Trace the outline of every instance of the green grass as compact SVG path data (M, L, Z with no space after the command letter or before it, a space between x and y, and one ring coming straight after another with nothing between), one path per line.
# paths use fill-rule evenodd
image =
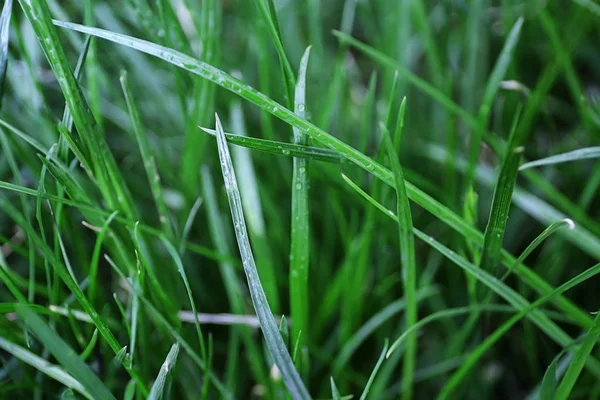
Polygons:
M600 355L595 345L600 336L595 290L600 258L599 189L600 183L597 45L600 5L591 0L556 3L497 1L421 2L411 1L155 0L99 1L5 0L0 17L0 398L44 398L47 392L62 398L188 399L253 398L279 399L594 398L600 394Z

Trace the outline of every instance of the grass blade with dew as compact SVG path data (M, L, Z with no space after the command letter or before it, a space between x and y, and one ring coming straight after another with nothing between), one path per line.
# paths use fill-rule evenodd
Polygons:
M403 172L393 143L388 132L384 131L383 138L394 175L396 187L397 207L399 240L400 262L406 308L406 330L417 322L417 312L416 289L417 284L415 247L413 231L413 225L410 204L407 196ZM417 353L417 335L412 335L408 340L405 351L402 382L403 382L402 397L406 399L411 399L413 395L413 378ZM401 102L397 125L403 127L406 108L406 97ZM396 136L401 137L401 128L399 128Z
M50 363L45 359L16 344L12 343L0 336L0 348L20 360L70 389L76 391L86 398L92 400L94 398L80 382L60 367Z
M167 238L174 239L174 232L170 222L161 184L160 176L158 172L154 156L151 153L150 146L146 132L143 128L138 109L135 102L126 71L122 71L120 78L122 89L125 97L133 131L141 154L143 163L154 200L158 213L161 226Z
M159 400L163 397L163 393L166 380L167 376L169 372L175 365L179 352L179 344L175 342L172 346L166 357L152 386L147 400Z
M376 377L379 370L385 359L386 354L388 349L389 343L388 339L386 337L385 341L384 346L376 364L372 372L369 377L368 381L360 397L360 400L366 400L368 396L369 391Z
M557 164L577 161L587 159L594 159L600 157L600 147L590 147L586 148L583 148L568 152L533 161L522 164L519 168L520 171L526 169L549 165L553 165Z
M234 170L221 123L217 115L215 115L216 120L217 140L222 171L233 220L235 232L253 303L268 347L293 399L310 399L310 396L295 367L285 344L282 338L267 301L266 296L260 281L248 239L243 210Z
M17 307L17 312L25 324L36 336L41 342L60 363L86 390L94 399L116 399L104 384L79 357L69 345L61 338L34 312L24 305Z
M293 344L298 340L302 331L302 340L305 344L310 342L309 319L309 312L310 308L309 297L310 234L309 183L308 160L301 158L293 158L293 172L291 192L291 233L289 283L291 317L293 321L291 339ZM294 105L295 113L304 120L306 113L306 77L311 47L309 46L305 51L301 60L295 90ZM301 145L308 145L308 137L299 130L294 127L294 144Z
M9 42L10 24L13 2L12 0L5 0L0 16L0 108L1 110L4 91L4 87L8 62L8 52Z
M265 222L259 189L259 182L257 178L252 158L249 149L241 147L234 147L233 152L234 162L236 173L239 178L239 187L251 242L254 247L254 253L266 295L273 312L277 314L281 310L278 290L276 269L273 264L273 257L269 240L266 233ZM233 129L245 137L245 128L246 124L241 103L238 98L232 101L230 118Z
M588 332L576 353L559 386L553 398L555 400L567 400L571 393L588 358L591 354L593 349L600 337L600 313L597 313L593 325Z
M244 98L271 114L297 128L392 187L394 183L391 171L377 163L371 158L360 152L307 121L300 119L291 111L241 81L210 65L177 51L147 41L97 28L55 20L55 25L99 37L149 54L196 74ZM442 221L463 237L479 245L483 244L483 234L457 214L409 182L406 185L409 198ZM515 269L516 274L531 287L542 294L550 292L552 288L549 284L532 270L523 265ZM589 315L578 308L571 302L563 297L557 300L559 306L580 322L584 326L589 327L592 321ZM547 88L556 72L553 68L544 78L542 90ZM515 258L503 250L502 255L503 264L511 266ZM466 112L471 121L470 126L476 126L473 118ZM398 67L393 62L392 67Z
M466 376L471 369L481 358L485 352L489 349L520 320L525 317L529 317L531 313L535 312L538 307L552 300L557 296L600 273L600 263L581 273L555 289L550 293L539 298L522 309L516 314L504 323L491 334L487 336L486 340L477 347L467 358L460 367L449 379L440 393L437 399L446 399L458 386ZM572 340L560 344L563 346L569 346L572 342ZM595 322L591 329L597 326L598 317ZM598 338L596 336L592 346Z
M310 160L337 163L343 162L344 158L334 151L324 148L302 145L291 143L262 139L230 133L224 133L228 142L235 145L246 147L251 149L274 154L281 155L288 157L305 158ZM199 127L205 132L216 137L216 130L207 128Z
M477 116L477 124L470 139L469 164L469 168L466 175L466 181L465 186L469 191L474 179L476 166L480 152L480 148L483 136L488 126L493 103L495 97L500 87L500 83L504 78L513 58L513 55L519 39L524 20L521 16L517 21L509 33L503 48L497 60L494 68L488 80L480 107Z
M126 186L121 172L105 140L100 131L69 65L65 52L61 44L56 29L53 25L50 11L46 1L38 0L19 0L21 6L33 28L55 75L60 85L68 107L71 113L80 138L87 154L91 156L94 176L98 181L98 186L109 206L113 209L120 209L125 215L137 218L137 211L130 193Z
M522 296L514 290L490 274L474 265L433 238L414 228L414 234L424 242L438 251L456 265L474 277L509 303L514 308L522 313L533 322L544 332L557 343L564 346L568 345L573 340L558 325L545 315L537 310ZM387 209L349 179L345 178L346 181L355 191L387 216L398 223L398 218L393 212ZM600 374L600 363L595 361L588 365L594 373ZM552 290L545 294L548 298L560 295L562 292L556 293L556 289ZM388 356L394 351L397 346L396 341L389 347ZM594 269L594 274L598 272Z

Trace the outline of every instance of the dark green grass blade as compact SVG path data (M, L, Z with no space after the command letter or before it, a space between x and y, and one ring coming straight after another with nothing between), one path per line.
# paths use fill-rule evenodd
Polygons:
M0 16L0 108L1 110L4 91L4 87L8 61L9 34L10 30L10 21L11 19L13 0L5 0Z
M253 303L268 347L282 375L291 396L295 399L310 399L310 396L295 368L287 348L282 338L272 314L260 281L248 239L245 221L235 174L223 130L219 118L215 116L217 122L216 126L219 152L223 176L228 197L237 240Z
M323 161L333 163L339 163L345 159L334 151L327 149L318 147L302 145L291 143L262 139L230 133L225 133L225 137L229 143L264 152L291 157L304 158L316 161ZM213 136L217 135L214 129L199 127L205 132Z
M264 110L290 124L335 151L361 168L377 177L390 186L394 185L393 176L391 172L370 158L310 123L300 119L292 112L249 86L218 69L191 57L167 48L129 36L115 33L104 30L61 21L53 21L59 26L100 37L138 50L152 55L207 79L225 88L255 104ZM483 241L483 235L458 215L407 181L406 187L409 198L434 215L465 238L481 245ZM527 284L542 294L550 292L553 288L534 272L524 266L520 266L515 271ZM564 309L584 326L589 327L592 319L566 299L560 298L558 302L559 306ZM543 79L543 89L547 89L556 73L557 68L552 68ZM512 265L515 258L503 251L502 258L505 265ZM523 130L530 129L527 125Z
M559 386L553 398L556 400L567 400L569 397L584 367L587 360L591 355L593 349L600 337L600 313L597 313L593 325L588 332L583 341L580 347L577 351Z
M413 226L410 204L407 196L403 172L396 151L388 133L384 131L384 141L394 174L396 190L400 257L401 270L406 308L406 330L417 322L416 282L416 259ZM403 384L402 397L406 399L411 399L413 395L413 381L417 352L417 335L413 335L408 339L405 349L402 380ZM400 106L400 111L397 124L403 126L406 107L406 98L404 98ZM401 136L400 130L397 136Z
M293 320L291 341L295 344L299 339L301 333L303 343L299 343L301 347L310 341L310 333L308 329L309 311L309 273L310 251L310 221L309 198L309 162L303 158L293 158L293 172L291 192L291 234L289 283L291 316ZM306 99L306 75L310 53L309 46L301 59L294 99L296 113L300 118L305 119ZM298 145L307 145L309 138L295 127L294 132L294 143Z
M68 344L63 341L37 314L25 306L18 306L17 311L19 315L27 326L38 338L51 353L63 366L90 394L94 399L116 399L104 384L89 368L79 357Z
M518 170L523 170L542 166L559 164L589 159L600 158L600 147L590 147L588 148L583 148L572 151L525 163L520 166Z

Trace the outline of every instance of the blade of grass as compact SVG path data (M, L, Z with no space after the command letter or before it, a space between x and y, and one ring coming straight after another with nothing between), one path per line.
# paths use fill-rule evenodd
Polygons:
M523 170L536 167L578 161L586 159L594 159L600 157L600 147L589 147L587 148L583 148L572 151L559 154L545 158L525 163L520 166L518 170Z
M595 345L600 338L600 313L597 313L593 325L586 335L580 347L577 351L558 388L557 389L553 399L558 400L567 400L571 393L587 360L590 356Z
M302 145L291 143L262 139L230 133L225 133L225 137L229 143L249 148L255 150L291 157L304 158L317 161L323 161L333 163L339 163L345 159L334 151L327 149L318 147ZM199 127L205 132L216 137L216 131L208 128Z
M292 343L296 343L302 331L302 339L304 343L300 343L300 347L310 342L309 317L310 304L309 299L310 234L309 183L308 169L309 165L307 160L302 158L294 158L291 197L291 232L289 281L291 317L294 322L292 326ZM305 119L306 97L306 77L311 47L309 46L305 51L300 63L297 82L295 90L294 105L295 112L299 118ZM294 144L301 145L308 145L308 137L294 127Z
M366 400L371 386L375 379L379 370L385 359L386 354L388 349L389 343L388 339L386 337L385 341L384 346L376 364L372 372L369 377L369 379L360 397L360 400Z
M81 383L64 370L58 366L50 363L45 359L37 355L22 347L8 341L2 337L0 337L0 348L22 361L60 383L66 387L76 391L86 398L90 400L94 398Z
M122 88L126 101L132 126L142 158L143 163L157 210L161 227L167 238L174 239L174 232L168 217L168 212L161 185L160 176L158 172L154 156L151 153L150 147L146 133L143 127L137 107L131 89L126 71L122 71L120 79Z
M166 379L169 372L175 365L178 356L179 350L179 343L173 344L162 365L157 376L157 377L152 386L148 398L150 400L160 400L163 396Z
M17 310L18 314L27 326L38 338L50 352L63 366L86 390L93 398L100 399L116 399L104 384L89 368L79 357L68 344L61 339L37 314L25 306L18 305Z
M295 368L287 348L284 343L267 301L256 267L248 239L245 221L235 174L221 123L217 115L215 114L217 135L217 141L223 176L234 224L235 232L254 307L257 313L267 345L282 375L291 396L295 399L310 399L308 392Z
M5 0L0 16L0 108L1 110L4 91L4 87L8 61L9 34L10 32L10 23L13 3L12 0Z
M403 172L396 151L388 133L384 131L383 138L394 174L396 189L400 260L404 290L404 295L406 307L406 315L405 326L407 330L417 322L416 281L416 258L413 231L413 225L409 201L407 196ZM413 378L417 353L417 335L412 335L407 341L403 366L402 389L402 398L411 399L413 395ZM406 109L406 97L401 102L397 125L403 126ZM401 127L396 132L401 137Z

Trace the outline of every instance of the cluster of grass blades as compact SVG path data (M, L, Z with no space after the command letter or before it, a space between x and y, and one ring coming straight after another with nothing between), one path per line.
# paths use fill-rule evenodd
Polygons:
M0 14L0 287L0 397L41 399L51 392L62 398L115 399L223 398L310 399L528 398L537 399L593 398L600 395L599 320L593 288L600 270L600 225L595 221L600 181L598 95L595 46L600 8L592 1L573 0L564 4L473 1L459 3L403 1L320 1L128 0L123 2L34 0L6 0Z

